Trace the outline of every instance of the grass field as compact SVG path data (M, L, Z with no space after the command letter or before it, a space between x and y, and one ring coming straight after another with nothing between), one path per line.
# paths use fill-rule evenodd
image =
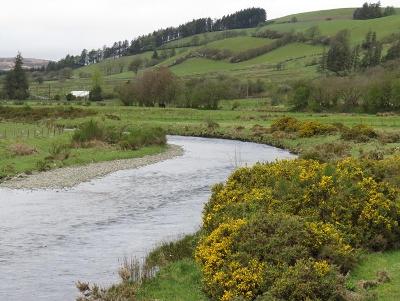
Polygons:
M281 32L289 32L293 31L298 32L304 32L309 28L313 26L318 26L322 35L328 36L332 36L341 30L348 29L351 34L351 42L354 44L362 42L366 35L370 30L377 32L378 38L380 39L388 36L394 33L398 33L400 26L400 15L396 15L377 19L363 20L353 20L349 18L347 12L342 19L325 20L330 15L325 12L318 12L316 13L311 13L305 14L305 18L304 22L301 15L298 16L300 22L294 23L271 24L263 28L266 29L275 30ZM341 10L337 12L340 14Z
M392 251L394 252L380 253L376 253L365 255L361 262L362 262L351 274L350 280L356 287L359 280L377 280L377 273L383 271L387 273L390 279L390 282L381 284L371 290L371 291L377 295L377 300L382 301L392 301L399 300L400 292L400 251Z
M221 49L219 50L227 49L232 51L235 53L262 46L269 44L273 41L268 39L252 37L248 36L240 36L238 37L230 38L208 43L206 47L213 49Z

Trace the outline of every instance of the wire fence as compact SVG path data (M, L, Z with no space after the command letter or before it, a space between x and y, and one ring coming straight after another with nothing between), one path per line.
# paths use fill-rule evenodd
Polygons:
M2 128L0 124L0 139L14 139L18 138L19 139L42 138L46 138L59 136L64 133L64 128L59 126L49 127L28 127L30 126L24 127L3 127Z

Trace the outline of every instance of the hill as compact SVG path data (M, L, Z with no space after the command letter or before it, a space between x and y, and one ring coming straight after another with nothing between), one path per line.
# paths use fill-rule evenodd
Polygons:
M241 79L261 79L268 82L280 82L289 80L313 78L318 77L318 65L326 44L303 41L296 41L275 47L276 39L266 38L262 35L267 31L279 33L306 34L312 28L316 28L321 36L328 39L332 37L341 30L346 29L350 31L351 45L360 44L370 30L376 31L379 40L385 39L398 33L400 26L400 14L371 20L352 20L353 8L338 9L310 12L292 15L269 21L265 25L254 28L229 30L217 32L204 33L172 41L165 44L157 49L160 58L156 60L152 59L153 51L149 51L138 55L107 59L99 63L75 69L71 79L62 82L54 81L48 82L52 87L52 94L62 94L71 89L89 89L91 84L91 75L96 69L101 71L104 77L104 87L106 91L112 93L114 87L133 78L136 74L128 69L133 60L140 58L143 62L139 73L149 68L160 66L168 66L175 74L184 78L201 77L214 77L223 73ZM233 62L231 58L260 49L268 49L239 62ZM48 86L39 87L33 86L34 92L39 94L48 95Z
M37 68L46 67L47 65L50 61L48 60L39 59L31 58L24 58L24 68ZM0 58L0 71L6 71L12 69L14 65L14 62L15 58Z

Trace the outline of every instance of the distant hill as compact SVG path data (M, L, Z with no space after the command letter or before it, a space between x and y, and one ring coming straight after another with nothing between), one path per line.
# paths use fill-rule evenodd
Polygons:
M353 20L352 15L355 8L338 9L309 12L287 16L267 22L263 25L256 28L238 29L204 33L171 41L163 45L157 49L159 56L164 58L152 64L153 50L136 55L105 59L101 62L74 69L72 78L62 82L49 81L52 85L52 93L63 95L64 91L81 90L89 90L92 84L91 75L97 70L103 74L104 80L104 90L108 93L113 93L115 87L132 79L137 75L128 68L134 60L140 59L142 63L139 74L145 71L158 66L168 66L172 72L184 79L199 77L213 78L222 75L227 75L244 80L255 80L259 79L271 83L283 83L288 80L311 79L321 76L318 70L320 60L324 51L329 47L329 43L316 42L299 40L284 44L269 51L256 51L261 48L269 49L269 45L273 45L279 38L262 34L268 32L278 34L290 33L307 35L310 30L314 28L320 37L329 39L345 28L350 31L351 47L361 43L370 30L377 32L378 40L382 41L385 55L387 50L395 41L400 40L400 8L395 15L376 19L364 20ZM49 94L47 85L33 86L35 93L45 96ZM256 53L252 56L237 62L231 58L247 51Z
M24 68L39 68L47 65L50 61L48 60L29 58L24 58ZM6 71L12 69L14 65L14 62L15 58L0 58L0 71Z

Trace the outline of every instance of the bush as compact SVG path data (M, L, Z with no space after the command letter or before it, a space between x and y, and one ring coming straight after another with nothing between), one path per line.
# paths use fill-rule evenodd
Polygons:
M333 162L348 156L350 155L350 145L343 143L326 143L317 145L311 149L303 152L300 157L303 159L308 159L315 160L321 162Z
M397 159L393 158L384 163L368 164L350 157L334 163L321 163L311 160L296 160L256 165L251 168L242 168L233 173L226 183L214 186L211 200L205 206L203 218L203 228L195 256L202 269L205 290L213 299L222 300L252 300L264 294L266 300L296 300L338 300L346 288L342 276L356 264L358 249L381 250L394 248L400 245L400 208L398 203L400 190L382 177L391 162L395 163Z
M33 154L38 152L37 151L36 148L30 146L23 143L17 143L9 146L8 149L12 156L28 156Z
M144 146L157 145L162 145L166 144L166 137L164 131L160 128L139 128L130 130L127 134L123 134L119 142L120 147L125 150L135 150L140 148Z
M289 267L282 275L280 279L275 282L270 291L270 294L276 298L283 300L297 301L300 300L338 300L342 299L338 290L338 286L343 285L343 278L339 276L338 272L325 261L304 260L299 261L293 266Z
M376 139L378 136L374 129L366 125L357 125L351 128L346 128L346 127L341 130L341 137L343 140L361 142L367 142L372 139Z
M272 133L273 132L277 131L292 132L296 132L299 130L301 122L295 118L291 117L284 117L277 120L275 120L271 126Z
M74 133L72 137L72 141L75 143L79 144L83 144L90 141L95 140L104 141L106 137L104 128L98 125L98 123L92 120L89 120L91 121L81 124L79 127Z
M336 127L332 125L328 125L324 124L314 121L301 121L293 117L283 117L274 121L271 126L271 130L273 133L276 132L297 133L301 137L312 137L318 135L328 135L333 133L337 131Z
M102 90L101 86L95 86L90 92L89 96L89 100L92 101L102 101L103 99Z
M66 100L68 101L72 101L76 100L76 98L73 94L69 93L66 95Z

